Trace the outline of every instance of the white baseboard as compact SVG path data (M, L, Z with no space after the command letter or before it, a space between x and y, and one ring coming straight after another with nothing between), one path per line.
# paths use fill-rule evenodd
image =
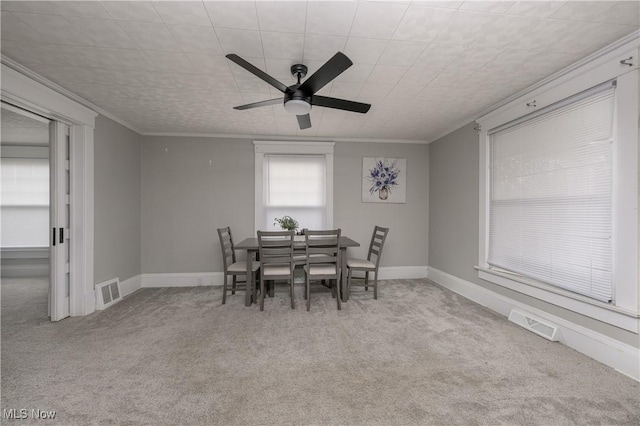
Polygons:
M558 326L560 330L559 342L564 344L640 382L640 349L543 311L501 295L475 284L444 272L432 267L428 267L428 278L436 283L477 303L508 317L512 309L517 308L525 310L551 322Z
M203 272L201 273L146 273L141 275L141 287L187 287L204 286L223 285L223 272Z
M37 277L45 277L49 276L49 264L47 259L44 263L38 264L3 264L1 268L2 271L1 276L4 278L14 278Z
M84 308L85 310L83 314L84 315L88 315L96 311L96 306L95 293L94 289L89 291L85 291L84 296ZM78 315L78 316L82 316L82 315Z
M44 277L49 275L49 247L5 247L0 249L1 253L1 277L6 278L39 277Z
M204 286L223 286L223 272L201 272L199 273L145 273L140 275L141 287L181 287ZM402 279L427 278L427 266L393 266L391 267L379 267L379 279L383 280L388 279ZM125 282L121 282L121 288Z
M123 281L120 281L119 286L121 293L123 298L141 288L142 288L142 277L139 273L139 275L134 276Z
M395 279L414 279L427 278L428 274L428 270L427 266L390 266L386 267L379 267L378 277L380 280Z

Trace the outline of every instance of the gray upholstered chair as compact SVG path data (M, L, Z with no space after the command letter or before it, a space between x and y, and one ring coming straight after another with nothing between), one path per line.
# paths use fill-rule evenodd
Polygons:
M369 248L367 259L359 259L353 258L347 259L347 267L348 271L347 282L347 291L350 295L351 287L356 285L363 286L368 290L369 282L369 273L373 271L374 275L373 287L374 289L374 299L377 299L378 293L378 271L381 257L384 245L389 229L378 226L375 226L371 241ZM355 271L362 271L365 273L364 282L361 284L352 282L352 273Z
M291 309L295 309L294 290L294 277L293 275L295 266L293 258L294 236L294 231L257 231L258 239L258 247L260 270L260 310L264 310L265 285L265 281L270 281L284 279L290 282Z
M330 280L332 287L332 292L336 295L337 303L337 308L341 310L340 279L341 268L340 261L340 241L341 229L319 231L309 230L305 231L306 263L303 268L305 273L305 295L307 303L307 311L310 311L310 281L315 280Z
M217 229L221 247L222 253L224 273L222 305L226 303L226 297L229 290L234 294L237 289L244 289L247 291L254 291L256 282L256 273L259 268L258 262L252 262L252 272L250 277L246 277L245 282L237 281L237 275L247 275L247 264L245 261L237 262L232 235L230 227L226 227ZM228 276L232 275L232 282L231 289L228 288ZM250 287L246 284L250 278ZM244 284L241 288L237 284Z

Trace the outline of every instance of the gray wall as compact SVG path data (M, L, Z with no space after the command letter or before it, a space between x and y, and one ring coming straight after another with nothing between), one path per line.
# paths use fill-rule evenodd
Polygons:
M253 235L254 218L254 153L252 140L178 137L143 137L142 154L142 272L150 273L222 272L221 256L216 228L230 225L236 242ZM353 255L365 253L375 224L391 227L382 264L386 266L427 266L428 158L427 145L362 143L336 143L334 159L334 226L342 228L344 233L360 242L363 247L353 251ZM383 156L407 158L408 180L407 203L386 205L361 203L362 156Z
M428 165L429 161L427 145L411 144L386 144L380 143L340 142L335 144L334 167L334 226L342 228L343 232L360 243L362 247L348 250L350 256L366 257L374 225L378 225L390 228L380 266L426 266L428 258L428 205L429 183ZM407 191L406 204L363 203L361 199L362 175L362 159L364 157L407 158Z
M230 226L235 240L239 241L253 234L254 160L252 141L239 139L215 139L184 137L144 137L142 152L142 269L144 273L222 272L220 249L216 228Z
M478 264L479 212L478 200L479 194L479 143L477 134L470 123L429 145L429 180L430 184L429 203L429 266L476 284L499 294L529 305L634 346L639 346L638 335L524 295L478 278L474 266Z
M95 198L94 271L96 283L117 277L122 281L141 273L141 136L105 117L98 115L94 134L95 148L94 166L95 178Z

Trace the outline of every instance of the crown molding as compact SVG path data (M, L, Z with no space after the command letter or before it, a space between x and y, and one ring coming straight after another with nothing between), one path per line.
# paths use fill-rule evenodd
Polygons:
M497 103L471 116L464 120L457 121L454 125L448 127L448 130L441 132L435 137L428 139L427 144L431 143L492 112L502 107L519 98L527 95L554 81L559 79L589 64L616 52L618 49L629 48L638 48L640 45L640 29L634 32L570 65Z
M388 143L411 144L429 144L449 134L489 113L498 109L520 97L528 94L551 82L560 78L583 66L617 50L623 47L638 47L640 43L640 31L636 31L628 35L571 65L551 75L497 103L450 126L446 130L427 140L381 139L353 138L330 138L336 142ZM195 137L218 138L249 139L278 140L313 141L319 141L323 138L306 136L287 136L252 134L187 133L157 132L144 132L127 122L117 117L59 85L51 81L22 65L1 54L1 62L7 66L57 92L143 136Z
M201 133L143 132L131 124L119 118L63 87L55 83L26 67L3 55L1 55L1 62L10 68L29 78L82 105L112 120L138 134L144 136L192 137L247 139L306 141L314 142L326 140L321 137L297 136L268 135L254 134L235 134ZM352 138L330 138L335 142L389 143L410 144L427 144L426 140L382 139Z
M66 97L93 111L110 119L138 134L142 134L139 130L129 123L115 116L74 93L44 77L28 68L1 54L0 58L0 62L8 67L25 76Z
M208 133L191 133L153 132L144 132L140 134L144 136L169 137L194 137L209 138L232 139L244 139L270 141L295 141L318 142L346 142L369 143L382 143L405 144L427 144L426 140L383 139L351 138L333 138L305 136L273 135L251 134L230 134Z

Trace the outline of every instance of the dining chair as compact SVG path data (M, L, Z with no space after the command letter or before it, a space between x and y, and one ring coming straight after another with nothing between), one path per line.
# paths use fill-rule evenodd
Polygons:
M341 310L340 279L341 268L340 265L340 241L341 229L334 230L307 230L305 234L305 241L306 263L303 268L305 273L305 296L307 303L307 311L310 311L310 280L330 280L333 292L337 297L337 309Z
M367 259L359 259L355 258L347 259L347 267L348 271L347 280L347 291L350 296L351 285L364 286L366 292L368 291L369 281L369 273L373 271L374 275L373 285L374 291L374 299L377 299L378 293L378 270L383 249L389 229L378 226L375 226L370 243ZM364 281L361 285L352 283L352 273L355 271L365 271Z
M295 309L294 282L294 269L295 265L293 259L294 237L294 231L257 231L258 239L258 247L260 271L260 309L262 312L264 308L265 286L265 281L269 281L285 279L290 282L291 309Z
M294 263L296 268L306 266L306 251L304 247L301 248L298 246L294 248ZM300 238L304 239L304 236L308 228L303 228L301 231L301 235L294 237L294 243L296 240L296 238Z
M221 247L222 253L224 273L223 284L223 293L222 304L226 303L227 292L230 290L233 295L237 289L241 289L237 284L244 284L243 288L247 291L254 291L256 283L255 278L259 267L259 263L254 261L251 267L251 277L247 277L243 282L237 280L237 275L247 275L247 263L244 261L237 262L232 235L230 227L226 227L217 229ZM228 276L232 275L232 282L231 289L228 289ZM247 280L251 278L251 287L247 286Z

